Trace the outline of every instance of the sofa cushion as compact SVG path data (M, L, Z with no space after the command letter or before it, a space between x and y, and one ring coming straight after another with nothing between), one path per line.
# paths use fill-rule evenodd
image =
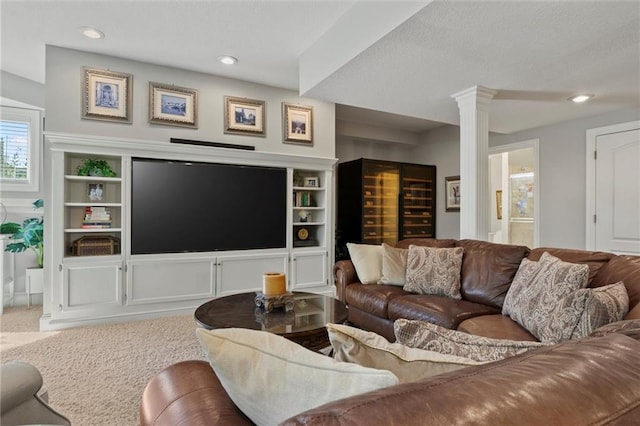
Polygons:
M600 287L622 281L626 287L629 298L629 302L631 311L635 307L640 304L640 256L622 255L615 256L601 268L591 284L591 287Z
M475 335L492 338L513 340L520 341L538 341L535 337L525 329L509 317L501 314L494 315L483 315L467 319L460 323L456 330Z
M424 238L409 238L398 241L395 247L407 249L412 245L429 247L448 248L452 248L456 247L457 240L453 239L446 239Z
M437 295L460 299L460 273L462 262L463 248L436 248L413 245L409 247L407 262L406 282L404 286L405 291L421 294Z
M394 324L395 335L398 342L413 348L418 348L471 359L482 362L489 362L496 361L544 346L541 342L507 340L490 338L468 334L460 331L447 329L427 322L398 319Z
M464 255L461 272L461 292L463 299L496 307L501 308L510 285L519 267L521 260L528 255L529 249L525 246L501 244L475 240L459 240L456 246L464 248Z
M640 319L636 319L632 320L624 320L608 324L597 329L589 337L601 337L616 333L623 334L631 337L637 340L640 340Z
M474 365L479 365L478 361L427 350L411 348L399 343L391 343L378 334L345 325L327 324L327 329L333 350L334 358L339 361L355 363L362 366L390 371L398 377L401 383L409 382Z
M375 245L346 243L352 261L359 279L362 284L377 284L381 277L382 273L382 247L379 245Z
M399 379L389 371L367 368L351 363L339 362L323 355L309 350L283 337L271 333L254 330L230 328L213 330L196 329L196 335L212 367L231 399L255 423L261 425L274 425L298 413L341 398L397 384Z
M346 289L346 303L351 307L356 307L380 317L387 318L389 301L400 296L408 295L409 293L404 291L402 287L390 285L365 285L357 283L349 285Z
M565 340L585 337L601 326L622 320L628 312L628 305L629 299L624 284L620 282L612 285L596 288L580 289L564 298L559 308L554 311L552 320L566 324L567 332L563 334Z
M382 275L379 284L383 284L404 286L406 282L406 274L408 249L398 248L393 247L385 243L382 243Z
M544 253L537 263L524 258L505 299L502 314L508 315L526 329L543 343L556 343L565 339L567 330L566 321L559 321L560 317L554 317L554 312L559 309L563 299L568 295L577 290L586 286L589 270L587 265L564 262L548 253Z
M462 321L476 316L501 313L499 309L489 306L466 301L439 296L425 295L415 295L411 294L389 300L387 311L388 318L393 321L402 318L425 321L437 324L447 328L455 329Z
M572 263L587 264L589 268L588 286L590 286L594 278L598 273L600 269L606 265L615 255L611 253L572 249L545 247L532 249L528 257L529 260L538 261L542 255L546 252L558 258L563 261ZM620 280L617 280L606 283L608 284L612 284Z

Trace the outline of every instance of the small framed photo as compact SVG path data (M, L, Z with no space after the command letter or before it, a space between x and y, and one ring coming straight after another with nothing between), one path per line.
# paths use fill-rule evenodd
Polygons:
M304 187L312 187L316 188L319 187L319 178L317 177L308 177L304 178Z
M445 208L446 212L460 212L460 176L453 176L451 177L445 177L445 186L446 204Z
M82 118L87 119L126 123L132 123L132 75L124 73L110 71L83 67L82 72L83 76L82 81Z
M497 215L497 219L500 220L502 219L502 190L496 190L496 205Z
M265 103L264 101L224 96L224 133L229 134L238 134L265 137Z
M187 88L151 82L149 82L149 123L185 127L197 128L198 112L197 114L198 103L197 98L198 94L196 90Z
M103 183L87 183L87 197L90 202L105 202L105 188Z
M309 106L304 106L286 103L283 102L283 131L285 143L294 143L313 146L313 108Z

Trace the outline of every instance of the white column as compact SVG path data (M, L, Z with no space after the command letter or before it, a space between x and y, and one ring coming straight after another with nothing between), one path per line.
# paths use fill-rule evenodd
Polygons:
M489 186L488 167L489 104L497 92L480 86L476 86L452 95L458 104L460 115L460 239L470 239L487 240L489 229L489 203L488 190Z

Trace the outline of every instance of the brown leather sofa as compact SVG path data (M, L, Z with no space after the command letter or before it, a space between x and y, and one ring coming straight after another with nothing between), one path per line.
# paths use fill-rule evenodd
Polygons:
M410 383L401 384L335 401L299 414L285 421L284 425L443 425L464 424L493 425L569 425L640 425L640 320L616 322L599 329L590 337L533 350L501 361L467 368ZM235 405L223 388L209 364L203 361L186 361L171 365L152 378L144 391L140 408L140 426L155 425L249 425L253 424Z
M461 300L438 296L412 294L403 290L402 286L384 285L363 285L359 280L352 262L348 260L337 261L334 268L337 297L349 306L348 320L357 327L375 332L394 342L395 338L393 327L394 321L400 318L427 321L450 329L454 329L481 336L505 339L536 341L535 337L507 316L500 315L506 294L523 258L537 261L545 251L567 262L589 264L589 287L598 287L624 281L630 300L630 309L626 319L640 318L640 256L620 256L609 253L557 248L538 248L531 250L524 246L500 244L475 240L433 239L417 238L399 241L397 247L408 248L411 244L434 247L462 247L464 251L461 272Z
M521 425L562 424L640 425L640 257L576 250L549 248L530 249L520 246L507 246L472 240L439 240L413 239L399 242L401 247L417 244L445 247L461 246L465 249L462 268L462 300L410 294L395 286L360 284L351 261L340 261L334 267L338 297L349 304L349 321L393 340L393 321L398 318L420 319L483 336L524 340L535 340L528 332L500 313L504 297L523 257L536 260L546 251L566 261L586 263L590 266L589 286L596 287L623 280L627 287L631 307L627 320L601 327L589 337L537 349L500 361L468 368L335 401L294 416L282 424L289 425L366 425L516 424ZM140 408L140 425L249 425L253 424L233 403L208 363L194 360L172 364L152 378L144 391Z

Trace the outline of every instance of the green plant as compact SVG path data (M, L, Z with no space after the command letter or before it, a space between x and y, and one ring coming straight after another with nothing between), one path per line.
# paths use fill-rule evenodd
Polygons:
M14 253L20 253L29 249L33 250L36 255L38 267L43 267L43 234L44 230L43 223L43 216L25 219L21 225L14 222L8 222L0 225L0 234L12 234L13 241L6 246L6 251ZM44 204L43 199L39 199L33 202L34 209L42 208Z
M93 176L114 177L117 175L111 168L107 161L103 159L95 159L89 158L84 160L81 164L77 166L76 171L77 175L82 176Z

